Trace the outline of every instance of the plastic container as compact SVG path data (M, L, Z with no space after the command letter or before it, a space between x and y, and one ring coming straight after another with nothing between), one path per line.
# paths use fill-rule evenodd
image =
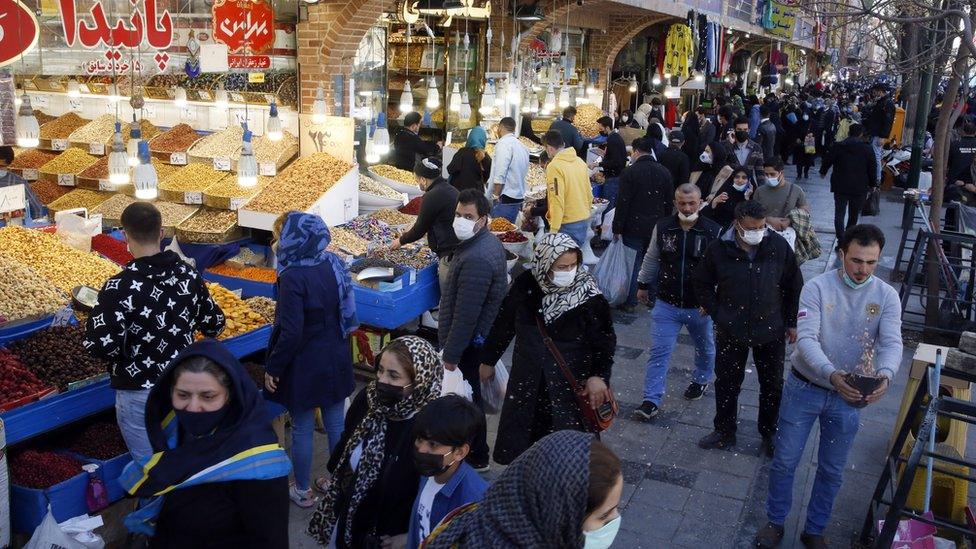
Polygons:
M11 498L12 531L19 533L31 534L41 522L46 514L48 504L50 503L53 515L59 523L70 518L88 513L86 494L89 482L87 473L83 471L76 476L43 490L12 485L10 494Z

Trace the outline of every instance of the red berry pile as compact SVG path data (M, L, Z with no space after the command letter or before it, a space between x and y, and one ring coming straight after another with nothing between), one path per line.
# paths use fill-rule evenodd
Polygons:
M129 452L117 424L109 421L99 421L89 425L73 436L67 449L72 452L90 458L102 460L108 460Z
M498 238L502 241L500 242L509 243L519 243L524 242L528 240L526 236L520 232L516 231L507 231Z
M45 489L62 482L81 473L81 462L72 457L47 451L41 451L30 449L11 456L9 467L11 483L15 485L36 489Z
M413 199L403 206L398 209L402 213L412 215L419 215L421 205L423 198L422 196Z
M37 393L45 388L44 384L30 371L23 365L16 355L5 349L0 348L0 396L0 403L14 401Z
M83 346L84 328L78 324L73 326L51 327L37 332L28 338L12 343L10 349L39 379L51 386L63 391L70 382L83 380L108 371L108 366L103 362L91 356Z
M92 237L91 246L92 250L100 254L110 260L120 265L125 265L134 258L128 249L126 243L110 236L105 234L99 234Z

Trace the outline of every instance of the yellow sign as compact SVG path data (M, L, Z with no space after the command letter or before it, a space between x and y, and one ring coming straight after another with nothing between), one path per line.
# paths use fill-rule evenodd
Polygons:
M796 17L799 7L780 2L772 1L772 14L771 19L773 24L772 28L767 29L768 34L788 39L792 39L796 22Z
M350 163L355 163L354 136L355 121L349 117L326 116L324 122L319 124L313 123L311 114L299 114L299 122L300 156L304 157L317 152L324 152Z
M261 72L254 73L248 73L248 82L252 84L261 83L265 83L265 73Z

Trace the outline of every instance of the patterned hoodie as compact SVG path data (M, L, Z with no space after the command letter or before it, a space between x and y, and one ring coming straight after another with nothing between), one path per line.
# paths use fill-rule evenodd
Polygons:
M110 362L111 387L123 390L147 390L152 387L168 364L178 353L191 344L197 331L208 337L216 337L223 329L225 321L222 311L211 297L202 277L173 251L166 251L158 254L133 260L118 274L107 281L99 293L98 300L86 324L85 348L94 356Z

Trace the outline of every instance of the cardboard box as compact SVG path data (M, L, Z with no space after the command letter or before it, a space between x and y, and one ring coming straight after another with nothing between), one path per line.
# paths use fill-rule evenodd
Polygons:
M935 363L937 349L941 349L943 354L943 362L951 347L931 345L931 344L920 343L917 348L913 357L910 373L910 377L914 379L922 379L927 373L927 369ZM971 384L967 381L943 375L940 381L940 385L963 389L969 389Z

